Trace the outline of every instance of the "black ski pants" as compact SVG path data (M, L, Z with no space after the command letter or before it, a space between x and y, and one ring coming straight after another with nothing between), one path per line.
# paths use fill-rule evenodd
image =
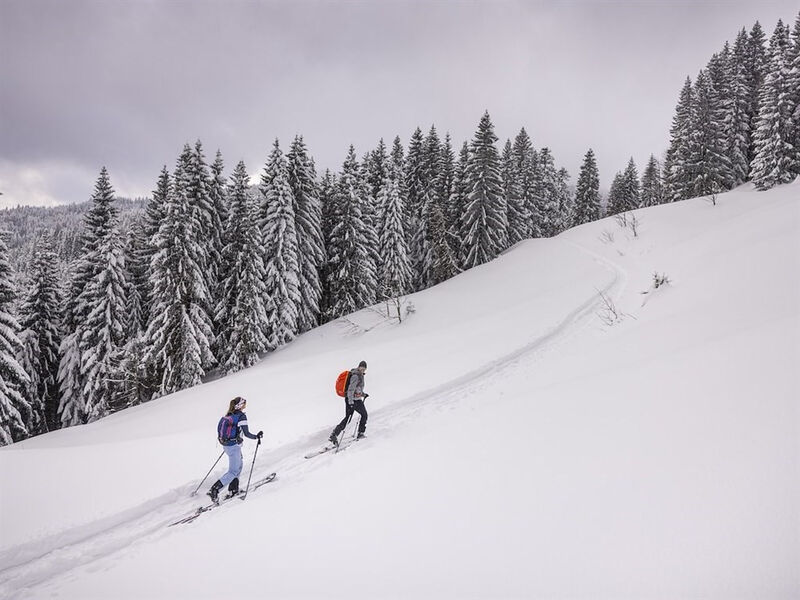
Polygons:
M338 436L343 431L355 411L360 415L360 420L358 430L360 434L365 432L368 415L363 400L359 399L355 399L352 405L347 402L345 398L345 416L341 422L336 426L333 432L333 436Z

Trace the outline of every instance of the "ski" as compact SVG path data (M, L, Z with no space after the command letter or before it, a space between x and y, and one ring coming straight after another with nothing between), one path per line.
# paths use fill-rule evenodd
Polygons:
M275 480L277 475L274 471L273 473L261 479L251 483L249 490L239 496L240 500L244 500L248 494L254 491L260 487L269 483Z
M226 496L219 499L219 502L206 505L199 507L192 513L168 525L171 526L182 524L186 524L194 521L204 513L220 506L229 500L237 497L243 501L249 493L268 483L273 482L278 475L274 472L263 478L251 483L250 488L247 494L243 493L232 496Z
M309 453L304 456L305 459L309 459L331 451L342 451L346 449L351 445L360 440L357 438L353 438L342 442L337 446L332 444L328 444L321 448L315 451Z
M307 454L303 457L306 459L309 459L314 457L325 453L336 448L337 447L331 444L327 445L320 449Z
M170 527L175 525L184 524L192 522L205 512L209 511L220 506L222 503L214 503L199 507L195 511L195 512L187 516L169 524Z

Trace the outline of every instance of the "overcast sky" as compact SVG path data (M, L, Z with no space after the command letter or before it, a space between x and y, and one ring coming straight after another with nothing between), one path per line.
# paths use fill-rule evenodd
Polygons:
M351 143L360 157L383 137L389 143L398 134L406 146L414 128L435 125L442 136L449 131L457 148L472 135L485 108L489 110L501 143L525 126L536 147L550 146L559 165L568 168L574 184L584 154L590 146L597 155L603 189L632 156L641 169L651 152L659 156L665 151L674 107L685 76L694 74L742 27L759 20L769 38L779 18L793 24L798 8L796 0L733 2L664 1L480 2L340 2L40 0L0 0L0 207L88 200L101 166L106 165L119 196L149 196L162 164L172 170L183 143L202 139L209 161L220 148L229 174L237 161L244 160L252 176L260 174L276 136L285 150L295 134L303 134L320 171L340 168Z

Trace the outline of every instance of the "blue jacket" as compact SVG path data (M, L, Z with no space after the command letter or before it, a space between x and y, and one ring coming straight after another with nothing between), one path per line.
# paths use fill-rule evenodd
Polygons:
M227 440L219 439L220 443L224 446L230 446L242 443L242 434L243 434L250 439L257 439L257 435L252 434L249 430L246 414L241 411L236 411L230 416L232 416L236 430L236 436Z

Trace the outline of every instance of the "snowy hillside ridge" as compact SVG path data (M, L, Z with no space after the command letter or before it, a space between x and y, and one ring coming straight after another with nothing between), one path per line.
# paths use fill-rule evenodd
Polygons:
M228 594L232 572L254 598L445 598L640 598L644 597L785 598L800 596L800 441L800 374L800 282L786 274L800 272L800 181L758 193L750 183L725 194L652 207L575 227L553 238L523 241L500 257L410 297L417 311L401 324L387 323L356 334L335 321L306 333L249 369L130 408L84 426L59 430L0 449L0 598L205 598ZM230 397L245 396L250 427L266 431L252 471L254 479L276 471L279 478L242 501L232 501L186 525L166 527L207 500L189 495L220 453L213 430ZM305 460L303 455L322 445L344 410L332 387L338 372L367 360L368 437L339 452ZM245 440L245 477L256 445ZM366 309L349 317L364 324L375 316ZM200 492L225 470L218 465Z

